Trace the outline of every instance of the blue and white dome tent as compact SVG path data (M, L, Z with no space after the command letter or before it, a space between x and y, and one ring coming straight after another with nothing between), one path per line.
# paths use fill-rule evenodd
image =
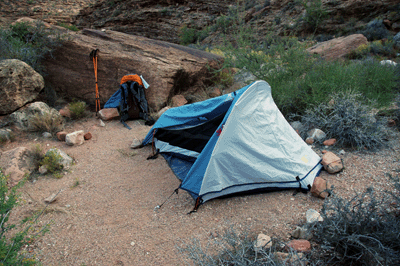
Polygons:
M142 144L145 145L153 142L154 147L167 161L177 178L181 180L180 188L189 192L196 201L195 211L201 203L215 198L238 193L247 193L255 191L290 189L297 188L308 191L321 170L320 158L302 139L286 120L277 107L273 100L269 84L264 81L257 81L235 92L204 101L169 109L157 121L147 135Z

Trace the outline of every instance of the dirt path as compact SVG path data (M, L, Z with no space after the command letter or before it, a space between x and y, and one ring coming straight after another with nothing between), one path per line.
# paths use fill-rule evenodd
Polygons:
M23 188L21 205L12 213L15 220L36 212L44 206L44 198L61 191L54 203L50 204L44 215L40 217L36 230L49 222L50 230L27 250L45 265L183 265L186 259L185 255L179 253L177 247L195 238L206 244L211 238L218 237L227 229L232 228L241 231L249 229L254 236L260 232L287 240L295 226L304 220L305 212L311 208L319 210L323 201L307 194L292 195L293 191L285 191L213 200L201 206L197 213L186 215L193 207L194 201L184 190L173 196L161 209L155 210L156 206L164 202L180 184L161 156L155 160L145 160L151 152L151 146L136 151L129 148L134 137L143 138L150 128L135 121L129 121L132 130L125 129L119 121L107 122L105 127L100 127L97 119L91 118L86 121L77 123L67 128L69 132L82 129L93 133L93 138L80 146L70 147L61 142L40 139L11 144L2 148L8 149L18 145L27 147L38 143L46 149L53 147L62 149L75 159L76 163L66 175L59 179L40 177L35 182L28 182ZM398 139L393 142L398 145L374 154L347 153L343 156L346 168L341 174L325 176L337 187L336 192L342 196L351 196L373 183L377 191L389 188L390 182L385 173L394 171L398 168L399 150Z

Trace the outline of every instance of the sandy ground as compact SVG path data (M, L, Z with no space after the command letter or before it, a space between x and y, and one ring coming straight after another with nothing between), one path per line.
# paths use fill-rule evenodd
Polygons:
M174 194L161 209L154 209L166 200L180 184L161 155L155 160L145 160L151 153L151 146L136 150L129 149L133 138L143 138L150 128L137 121L128 121L133 130L128 130L118 121L106 122L106 127L99 127L100 121L94 117L70 125L66 131L81 130L90 131L94 137L82 145L71 147L56 140L47 140L40 137L20 139L3 147L2 151L18 146L31 147L38 143L46 150L55 146L64 151L74 158L75 164L60 180L47 176L41 176L25 184L21 191L21 205L13 211L13 219L20 219L39 212L45 206L44 199L54 193L59 193L55 202L49 205L34 227L34 231L40 230L44 225L49 224L49 231L25 250L29 255L36 257L44 265L184 265L188 263L186 255L179 252L177 247L190 243L193 239L197 239L205 245L213 238L219 238L226 229L232 228L240 232L249 230L254 238L260 232L288 241L291 232L297 225L304 222L306 210L312 208L320 211L323 201L308 194L299 193L293 197L293 191L284 191L212 200L202 205L197 213L186 214L193 209L194 201L187 192L180 190L178 195ZM343 172L331 176L323 171L323 177L327 179L336 187L335 192L342 196L349 197L371 185L378 191L389 189L391 184L386 173L396 174L399 169L399 136L391 140L389 148L376 153L346 152L342 157L346 167Z

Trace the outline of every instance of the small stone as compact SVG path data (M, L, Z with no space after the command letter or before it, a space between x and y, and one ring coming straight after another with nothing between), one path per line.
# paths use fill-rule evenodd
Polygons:
M391 66L396 67L397 65L397 63L391 60L382 60L381 62L380 60L380 64L383 66Z
M344 167L341 159L333 153L332 152L328 152L323 155L321 163L324 167L325 170L332 174L335 173L340 172Z
M336 143L336 139L334 138L326 140L323 142L323 145L327 146L331 146L335 144Z
M134 140L133 138L133 141L130 147L133 149L136 149L141 147L142 145L142 141L139 140L135 138Z
M311 223L323 221L323 219L319 212L313 209L309 209L308 211L307 209L306 215L306 219L307 223Z
M119 117L120 116L117 108L104 108L106 109L101 109L98 113L98 114L101 119L106 121L115 119Z
M44 138L52 138L52 134L48 132L43 132L42 135Z
M30 199L28 199L27 202L28 204L32 204L34 202Z
M339 153L339 155L344 155L346 152L344 150L340 150Z
M134 244L136 243L132 241L130 244L132 246L136 245Z
M171 108L170 106L167 106L163 108L159 111L158 110L157 116L160 117L161 117L161 116L163 113Z
M310 137L309 136L306 140L306 142L307 144L312 145L314 143L314 139Z
M267 249L273 246L272 245L271 237L264 234L259 234L255 243L254 244L254 248L256 252L260 252L263 248L266 249Z
M309 241L307 240L291 240L287 245L288 248L291 249L292 249L298 252L309 252L311 249L311 245Z
M397 124L396 123L394 119L389 119L388 121L388 125L389 127L393 127Z
M56 201L56 195L58 194L53 193L52 195L44 199L44 201L47 205L48 204L52 203Z
M67 134L66 137L66 144L71 146L76 145L82 145L84 142L84 134L85 134L83 130L79 130L81 131L76 131L72 133Z
M45 165L41 165L43 166L40 166L38 170L41 175L45 175L48 171L47 167Z
M221 90L217 87L216 87L209 93L209 97L214 98L212 97L217 97L222 95Z
M298 130L300 131L303 127L303 124L299 121L294 121L289 124L291 125L293 129Z
M326 134L321 130L316 128L311 130L307 132L308 137L312 138L316 141L320 141L320 142L324 140L326 138Z
M105 123L101 120L100 121L100 125L101 127L105 127Z
M313 184L310 191L313 196L322 198L324 199L329 196L329 194L328 190L331 189L331 185L329 185L327 181L319 176L317 176L314 180Z
M84 134L84 140L90 140L92 138L92 134L89 132L88 132Z
M172 103L172 107L177 107L182 106L188 103L188 102L184 96L182 95L176 95L172 97L171 101Z
M68 133L64 131L60 131L62 132L59 132L56 134L59 141L65 141L66 137L66 136Z
M299 252L295 253L297 254L290 253L278 252L274 252L274 259L275 259L279 262L281 262L282 263L277 265L307 265L309 264L305 261L305 257L303 253ZM300 261L303 262L305 263L300 263Z
M70 110L68 106L66 106L60 110L59 113L61 116L71 118L71 114Z
M304 239L308 240L312 238L312 234L305 228L301 227L296 227L296 229L292 232L292 236L297 239Z

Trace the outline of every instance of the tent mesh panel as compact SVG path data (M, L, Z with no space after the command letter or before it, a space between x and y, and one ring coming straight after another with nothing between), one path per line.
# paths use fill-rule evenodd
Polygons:
M211 137L218 128L222 121L226 113L223 114L195 127L184 129L178 130L158 129L154 137L160 140L168 143L171 145L175 146L200 153L203 149Z

